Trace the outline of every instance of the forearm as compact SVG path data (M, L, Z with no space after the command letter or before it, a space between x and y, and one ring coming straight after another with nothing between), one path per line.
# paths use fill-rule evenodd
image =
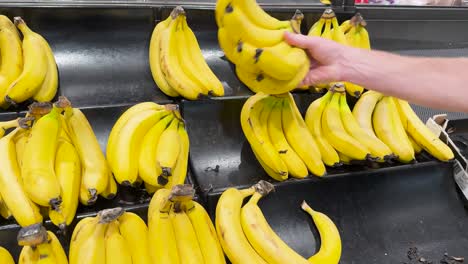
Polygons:
M343 79L382 93L405 99L414 103L440 109L468 112L468 63L468 59L462 58L428 58L408 57L391 54L386 52L357 50L355 49L345 54L347 63L346 68L343 72Z

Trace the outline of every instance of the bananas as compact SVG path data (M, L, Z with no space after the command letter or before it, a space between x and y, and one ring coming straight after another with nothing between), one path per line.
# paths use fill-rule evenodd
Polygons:
M153 32L150 43L149 56L150 66L153 77L158 87L167 95L172 97L181 96L192 101L203 96L224 96L224 87L216 76L209 67L204 58L195 35L188 25L186 19L185 12L182 7L178 6L171 13L167 19L157 24Z
M309 170L313 175L321 176L326 173L324 164L321 160L320 152L313 138L307 128L304 121L297 108L291 94L272 96L260 92L249 98L244 105L241 112L241 124L244 134L249 142L256 157L259 162L268 174L273 178L279 181L283 181L287 179L289 175L296 178L303 178L307 176Z
M283 39L284 32L300 32L300 25L304 15L298 10L290 21L280 21L270 16L253 0L228 2L223 0L218 0L216 6L216 18L218 26L218 38L221 48L228 59L236 65L236 73L239 79L250 89L255 92L261 91L270 94L281 94L297 88L309 69L309 59L304 50L289 46Z
M148 264L152 263L150 257L149 253L148 234L148 228L143 220L137 215L133 213L129 212L125 212L118 219L118 227L121 235L125 241L125 245L129 248L131 259L130 263L137 264ZM107 257L108 263L115 263L109 260Z
M33 227L29 232L34 234L29 236L27 231L21 230L18 239L19 244L24 246L23 247L20 254L19 261L20 264L37 264L41 263L48 264L68 264L67 257L62 246L60 242L55 235L51 232L46 230L40 225ZM24 234L25 236L21 236Z
M5 248L1 247L0 248L0 263L7 264L15 264L15 263L12 256L11 255Z
M32 31L20 17L15 17L14 22L23 35L22 48L22 60L21 53L17 48L17 44L19 40L13 31L10 35L11 44L5 44L6 50L10 52L9 56L5 57L5 60L10 60L4 64L13 66L8 73L1 75L5 80L0 81L0 91L4 89L5 84L8 83L8 88L5 92L1 93L0 105L5 104L1 101L5 100L9 104L15 105L24 101L32 97L35 101L44 102L52 100L57 91L58 85L58 72L56 62L52 51L47 41L40 35ZM3 42L0 35L0 45ZM18 75L18 70L22 71Z
M307 260L292 249L279 237L269 225L257 203L261 197L265 196L274 189L272 184L261 181L250 188L240 190L233 188L229 188L223 192L218 202L216 210L216 225L218 234L221 244L231 263L324 263L337 264L341 256L341 242L340 235L335 225L326 215L314 211L303 202L302 208L308 212L312 217L319 231L321 240L321 248L316 254ZM246 204L242 207L243 201L247 196L252 196Z

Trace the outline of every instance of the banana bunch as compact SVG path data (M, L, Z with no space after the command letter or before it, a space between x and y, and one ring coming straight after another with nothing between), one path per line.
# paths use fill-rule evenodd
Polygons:
M0 56L1 60L0 77L0 107L5 108L11 105L15 105L31 98L39 102L46 102L52 100L57 92L58 84L58 72L56 63L53 52L48 43L42 36L32 31L26 24L21 17L15 17L13 21L22 34L23 38L22 41L18 32L12 22L6 16L0 16Z
M270 16L253 0L235 0L231 1L225 0L217 0L215 14L218 27L218 41L227 58L236 65L236 73L239 79L250 89L255 92L263 92L269 94L281 94L297 88L309 70L310 61L304 50L291 46L284 41L284 35L285 31L300 33L300 25L304 15L298 10L290 21L280 21Z
M198 203L193 201L194 191L191 185L175 185L172 190L164 189L157 190L150 203L148 211L148 222L149 234L148 238L150 247L149 251L151 257L152 263L170 264L185 263L207 263L211 264L226 263L223 251L218 239L215 228L209 216L204 208Z
M325 215L311 209L304 201L301 208L308 213L312 218L319 232L321 241L321 246L318 252L307 260L292 249L279 237L269 225L258 204L259 200L273 190L273 185L264 181L261 181L250 188L239 190L234 188L230 188L223 192L218 202L216 209L216 230L223 249L232 264L245 263L275 263L279 264L284 263L318 263L337 264L341 256L341 240L339 232L333 222ZM251 196L248 202L242 207L244 199Z
M144 102L130 108L117 120L110 133L106 150L108 163L118 183L127 186L137 185L140 179L144 181L148 191L163 188L171 188L175 185L184 183L187 172L189 148L189 140L184 122L180 115L177 105L161 105L151 102Z
M41 224L34 226L23 228L18 235L18 245L23 246L19 258L19 264L38 264L42 263L59 264L68 264L68 260L65 252L58 238L51 232L44 229Z
M5 264L15 264L13 257L11 255L8 250L0 246L0 263Z
M150 43L149 54L149 61L152 74L157 86L167 95L173 97L181 96L187 99L195 100L203 96L224 96L224 88L222 84L206 63L195 35L187 24L185 10L178 5L171 13L167 19L158 23L153 31Z
M257 159L269 176L278 181L283 181L287 179L289 175L296 178L303 178L308 176L309 170L313 175L322 176L327 172L322 161L320 151L316 142L309 131L290 93L276 96L268 95L260 92L246 100L241 112L241 123L242 129Z
M88 217L81 220L76 226L72 235L69 253L69 258L70 264L88 263L89 264L123 263L130 264L148 264L152 263L150 259L148 243L148 229L144 221L137 215L130 212L126 212L121 208L114 208L100 211L95 217Z
M350 20L348 20L339 25L337 18L332 9L326 9L319 20L313 24L308 33L309 36L315 36L324 38L335 41L341 44L359 48L363 48L370 49L369 37L365 28L366 24L362 16L358 13ZM353 83L345 82L346 90L351 96L358 98L363 92L364 88ZM317 90L327 89L334 84L320 84L315 86Z

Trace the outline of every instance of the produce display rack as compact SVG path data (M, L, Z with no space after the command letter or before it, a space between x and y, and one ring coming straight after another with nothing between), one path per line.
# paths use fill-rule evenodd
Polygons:
M59 95L64 95L77 107L83 109L94 130L104 153L109 133L117 118L129 107L138 102L177 103L186 122L191 143L188 182L194 184L200 202L204 204L213 219L217 201L223 190L229 187L247 187L262 179L271 181L255 159L241 129L239 118L242 105L252 93L235 76L232 65L225 59L217 41L213 2L158 2L154 1L96 2L20 2L0 2L0 14L23 17L33 29L41 33L49 42L56 57L60 75ZM274 183L277 190L261 200L259 204L273 229L294 249L305 257L312 255L319 245L318 234L310 219L299 207L304 199L314 208L329 215L341 231L343 246L342 264L361 263L403 263L408 261L408 251L417 248L421 256L436 262L445 254L468 257L468 211L465 199L454 180L455 162L441 163L426 155L421 155L417 164L396 164L380 167L364 164L331 169L323 179L313 177ZM459 8L400 8L348 6L343 2L334 2L336 14L341 21L350 18L357 10L366 18L373 48L410 55L439 56L468 56L468 34L461 34L468 26L468 10ZM148 47L151 34L156 22L166 17L172 8L180 4L186 9L189 24L195 33L208 63L225 87L226 97L189 101L169 98L157 89L152 78L148 62ZM59 236L67 252L72 229L77 221L104 208L121 206L146 218L149 196L142 190L121 189L118 197L111 201L101 199L92 207L79 207L77 217L66 235ZM298 8L306 15L301 29L306 32L324 10L323 6L305 1L283 4L277 0L263 5L273 16L286 19ZM466 156L468 140L468 116L458 113L448 113L449 127L457 127L450 137ZM19 226L12 221L0 220L0 246L6 246L17 259L20 249L15 242ZM295 99L302 113L320 93L294 93ZM0 112L0 122L24 115L27 102L18 108ZM424 120L440 111L415 106L416 113ZM45 222L48 229L58 231L50 222Z

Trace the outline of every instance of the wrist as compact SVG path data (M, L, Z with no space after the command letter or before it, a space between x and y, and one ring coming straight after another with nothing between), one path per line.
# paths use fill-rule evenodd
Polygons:
M371 68L369 64L369 60L365 59L368 51L363 49L353 48L346 47L344 50L341 63L341 67L340 71L342 76L341 75L341 80L357 84L363 83L361 82L366 79L366 73L370 72Z

